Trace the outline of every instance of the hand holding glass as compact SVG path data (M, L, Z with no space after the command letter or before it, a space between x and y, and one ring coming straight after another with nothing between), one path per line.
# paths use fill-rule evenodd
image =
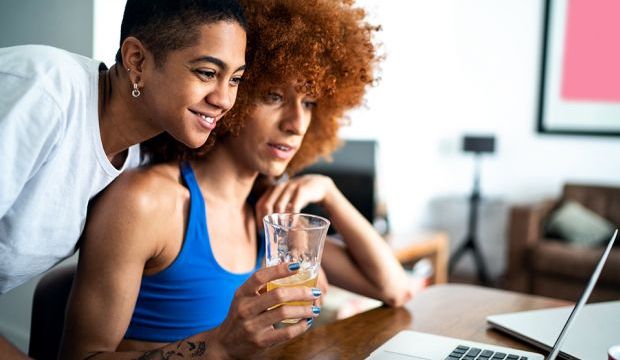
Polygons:
M312 288L316 286L325 239L330 222L325 218L313 215L300 213L275 213L263 217L264 225L266 249L266 267L273 266L283 263L299 263L300 269L295 275L272 281L267 284L267 291L282 287L294 287L303 286ZM309 306L313 303L309 301L287 302L287 305ZM295 322L299 319L291 321Z

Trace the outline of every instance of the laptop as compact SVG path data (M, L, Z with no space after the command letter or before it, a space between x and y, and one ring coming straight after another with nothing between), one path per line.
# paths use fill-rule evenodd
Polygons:
M561 358L576 359L606 359L608 349L614 345L620 344L620 301L610 301L591 304L586 305L579 314L567 335L560 353ZM520 339L537 347L550 351L564 324L570 315L573 306L529 311L487 316L487 322L491 327Z
M369 359L378 360L460 360L464 359L471 360L541 360L545 358L540 354L522 351L505 347L440 336L408 330L404 330L398 333L370 354ZM553 341L554 345L547 360L555 360L559 353L569 328L586 303L597 281L618 233L616 229L600 259L584 291L579 300L565 320L562 329Z

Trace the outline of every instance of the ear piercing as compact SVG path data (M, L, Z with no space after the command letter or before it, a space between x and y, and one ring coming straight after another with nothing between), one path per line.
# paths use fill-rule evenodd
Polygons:
M134 98L138 98L141 94L140 90L138 89L138 85L137 83L133 83L133 91L132 89L131 94Z
M131 94L134 98L138 98L141 94L140 90L138 89L138 85L137 83L133 83L133 91L132 89ZM131 72L131 69L129 68L126 69L128 70L126 71Z

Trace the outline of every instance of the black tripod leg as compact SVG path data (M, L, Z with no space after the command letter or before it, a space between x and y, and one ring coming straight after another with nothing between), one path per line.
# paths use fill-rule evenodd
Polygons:
M454 253L451 257L449 263L449 272L452 273L456 264L458 261L462 256L470 247L470 240L468 239L464 239L466 240L462 242Z
M480 250L476 245L475 247L475 242L471 242L474 246L472 248L475 262L477 268L478 278L483 285L489 285L490 283L488 274L485 263Z

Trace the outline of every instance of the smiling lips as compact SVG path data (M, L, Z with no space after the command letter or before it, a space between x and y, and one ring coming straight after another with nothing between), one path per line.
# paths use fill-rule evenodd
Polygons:
M219 116L206 114L207 113L203 113L196 111L190 109L190 113L191 112L198 117L200 121L199 121L202 126L210 130L212 130L215 128L217 120L219 119Z
M268 145L271 151L271 154L277 158L283 160L287 160L291 158L295 153L296 147L290 145L278 143L268 143Z

